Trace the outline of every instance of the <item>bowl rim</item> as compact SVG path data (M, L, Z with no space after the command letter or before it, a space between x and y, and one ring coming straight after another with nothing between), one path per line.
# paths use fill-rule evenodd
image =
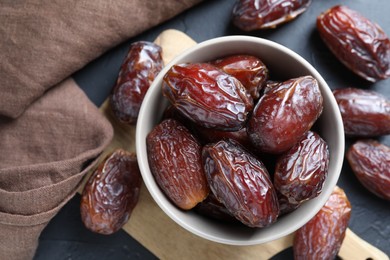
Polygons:
M299 218L299 222L292 225L276 234L271 234L265 238L253 239L243 241L239 239L228 239L214 236L199 230L190 225L180 218L165 205L166 201L170 202L168 198L162 198L153 192L154 188L151 182L155 182L149 167L148 158L146 148L146 138L147 134L143 128L147 119L143 116L148 109L147 105L153 94L160 85L163 77L172 66L178 63L193 52L216 44L220 44L226 42L250 42L254 44L266 45L283 53L290 56L310 71L314 78L316 78L321 88L321 92L327 96L330 100L331 115L336 117L335 132L340 133L337 137L338 151L344 153L345 146L344 131L341 115L336 101L329 86L317 70L307 61L301 56L292 50L279 43L266 39L252 36L241 35L223 36L211 39L198 43L194 46L184 51L171 60L161 71L156 77L145 96L140 109L138 120L136 126L136 148L137 158L141 174L146 187L154 200L161 209L175 222L188 231L208 240L224 244L235 245L254 245L269 242L283 237L292 233L309 221L322 207L334 188L322 192L321 195L311 200L316 202L308 215ZM338 180L341 173L344 156L336 156L333 161L335 171L332 175L327 177L326 182L332 187L336 186Z

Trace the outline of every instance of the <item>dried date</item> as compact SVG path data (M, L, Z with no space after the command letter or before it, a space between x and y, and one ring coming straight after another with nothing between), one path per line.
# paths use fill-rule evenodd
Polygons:
M231 140L222 140L220 142L204 146L202 153L203 162L205 171L210 188L213 193L220 202L224 204L228 211L244 224L251 227L265 227L276 221L279 214L279 208L277 196L269 175L263 163L249 153L237 143Z
M318 196L321 192L325 180L328 172L329 158L329 151L326 142L317 134L309 130L302 139L289 150L277 159L274 180L275 189L287 199L291 204L295 205Z
M311 128L322 112L323 108L323 99L317 81L311 76L304 76L283 82L269 89L259 100L248 122L247 129L250 139L254 146L261 151L276 154L285 152L301 139L304 134Z
M142 181L135 154L119 149L108 155L105 159L92 174L89 179L84 188L82 195L80 208L82 221L87 228L97 233L106 234L111 234L117 231L129 220L130 216L138 201Z
M212 64L221 69L228 74L233 76L237 78L249 92L254 100L256 100L259 98L261 89L263 88L268 78L269 74L268 69L265 65L259 58L249 55L234 55L218 59L212 62Z
M299 15L306 11L311 3L311 0L280 0L276 1L262 0L238 0L233 8L232 15L232 21L237 27L245 31L250 31L259 29L274 28L283 23L289 22L294 19Z
M351 205L346 195L343 190L336 186L328 200L319 212L307 223L296 232L294 238L293 243L294 259L335 259L339 251L345 236L346 229L347 229L351 213Z
M175 108L179 110L184 115L194 122L204 127L233 131L238 130L244 126L246 122L249 112L253 109L253 99L244 87L241 82L234 77L227 74L211 64L203 63L193 63L189 64L181 64L172 66L164 77L164 82L162 86L163 95L167 97Z
M334 95L339 107L343 121L345 134L348 136L370 137L390 134L390 101L380 94L370 90L365 90L354 88L346 88L344 89L338 89L333 91Z
M354 173L363 186L379 197L390 201L390 147L389 147L374 140L360 140L353 144L349 149L346 156L349 163Z
M345 6L338 5L329 9L325 12L319 15L317 19L317 28L321 37L327 46L340 61L353 72L365 79L372 82L390 77L390 40L380 26L372 22L361 14Z
M209 193L209 189L203 167L201 155L202 147L196 139L185 126L173 119L166 119L156 126L148 135L146 140L149 164L152 173L158 185L168 198L178 207L185 210L189 210L205 199Z
M154 79L163 68L162 51L161 47L151 42L140 41L132 44L129 49L127 56L122 64L116 84L110 97L110 104L114 114L119 121L131 124L135 124L137 120L140 107L146 93Z

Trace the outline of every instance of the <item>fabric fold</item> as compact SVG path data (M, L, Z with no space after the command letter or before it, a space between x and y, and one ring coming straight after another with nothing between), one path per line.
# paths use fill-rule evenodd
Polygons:
M23 115L16 119L0 118L0 148L3 152L0 158L0 231L0 259L29 259L34 255L40 233L47 224L70 198L73 197L82 179L90 169L94 166L99 155L111 141L113 136L113 129L110 123L90 101L86 95L70 77L48 91L39 99L33 103Z

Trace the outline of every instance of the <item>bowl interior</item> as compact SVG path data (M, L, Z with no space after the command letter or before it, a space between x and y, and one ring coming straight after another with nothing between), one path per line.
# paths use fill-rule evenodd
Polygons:
M139 115L136 131L136 146L138 161L145 185L156 202L166 214L185 229L204 238L217 242L235 245L248 245L264 243L288 235L303 225L317 213L326 201L337 182L341 169L344 156L344 133L340 114L336 102L330 89L319 73L305 60L294 52L281 45L264 39L247 36L227 36L214 39L201 43L179 55L166 66L156 78L144 99ZM269 69L271 78L277 78L281 80L307 75L312 75L318 81L324 100L324 110L316 125L319 133L329 146L330 160L328 175L321 194L316 198L309 201L293 212L280 218L277 222L266 228L250 228L243 226L236 226L214 221L192 212L185 212L179 209L171 203L159 188L152 175L149 168L146 147L146 136L161 119L162 113L169 103L161 94L161 83L163 77L172 65L185 62L204 62L231 54L250 54L259 57Z

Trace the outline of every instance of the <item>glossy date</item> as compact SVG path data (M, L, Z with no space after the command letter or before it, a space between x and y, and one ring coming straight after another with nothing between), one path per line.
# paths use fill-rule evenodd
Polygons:
M211 190L218 200L224 204L228 211L244 224L251 227L265 227L275 222L279 214L279 206L276 193L271 181L269 174L262 162L255 158L237 143L231 140L222 140L220 142L204 146L202 153L204 167L208 182Z
M355 175L364 187L365 187L374 194L382 198L390 201L390 147L389 147L374 140L361 140L354 143L349 149L346 156L349 163Z
M161 47L151 42L140 41L132 44L126 57L124 62L122 64L116 84L112 91L110 98L110 104L114 114L119 121L130 124L135 124L137 120L140 107L146 93L154 79L163 67L162 52Z
M311 131L308 131L303 138L288 151L280 156L277 161L274 178L275 189L288 200L290 204L297 205L307 200L312 199L319 195L322 190L323 184L327 176L329 161L329 151L326 142L317 134Z
M390 101L385 96L373 91L354 88L347 88L343 89L339 89L332 91L338 104L343 121L345 134L348 136L370 137L390 134Z
M119 149L109 155L98 167L90 177L84 188L82 195L80 208L82 221L87 228L94 232L102 234L111 234L117 231L129 220L130 216L138 201L142 181L135 154Z
M380 26L372 22L361 14L343 5L338 5L329 9L317 17L317 28L323 41L338 59L347 67L355 73L365 79L372 82L390 77L390 40Z
M192 121L204 127L233 131L238 130L244 126L249 113L253 107L253 99L240 81L210 64L206 63L193 63L189 64L181 64L172 66L164 77L162 88L163 95L169 99L172 105L188 118Z
M279 0L275 1L263 0L239 0L235 5L232 12L232 19L234 24L239 28L245 31L250 31L259 29L274 28L283 23L289 22L305 11L306 11L311 3L311 0Z
M177 206L182 209L187 210L191 209L206 198L209 192L209 189L203 167L201 155L201 151L202 147L199 143L186 127L174 119L166 119L156 126L148 135L146 141L149 163L151 171L158 185L168 198Z
M307 223L296 232L294 238L293 243L294 259L335 259L339 251L345 236L346 229L347 229L351 213L351 205L344 191L336 186L333 191L328 200L319 212Z
M269 88L259 100L248 122L247 129L249 137L252 142L260 151L275 154L283 153L292 147L312 126L322 112L323 108L323 99L317 81L311 76L305 76L285 81Z

